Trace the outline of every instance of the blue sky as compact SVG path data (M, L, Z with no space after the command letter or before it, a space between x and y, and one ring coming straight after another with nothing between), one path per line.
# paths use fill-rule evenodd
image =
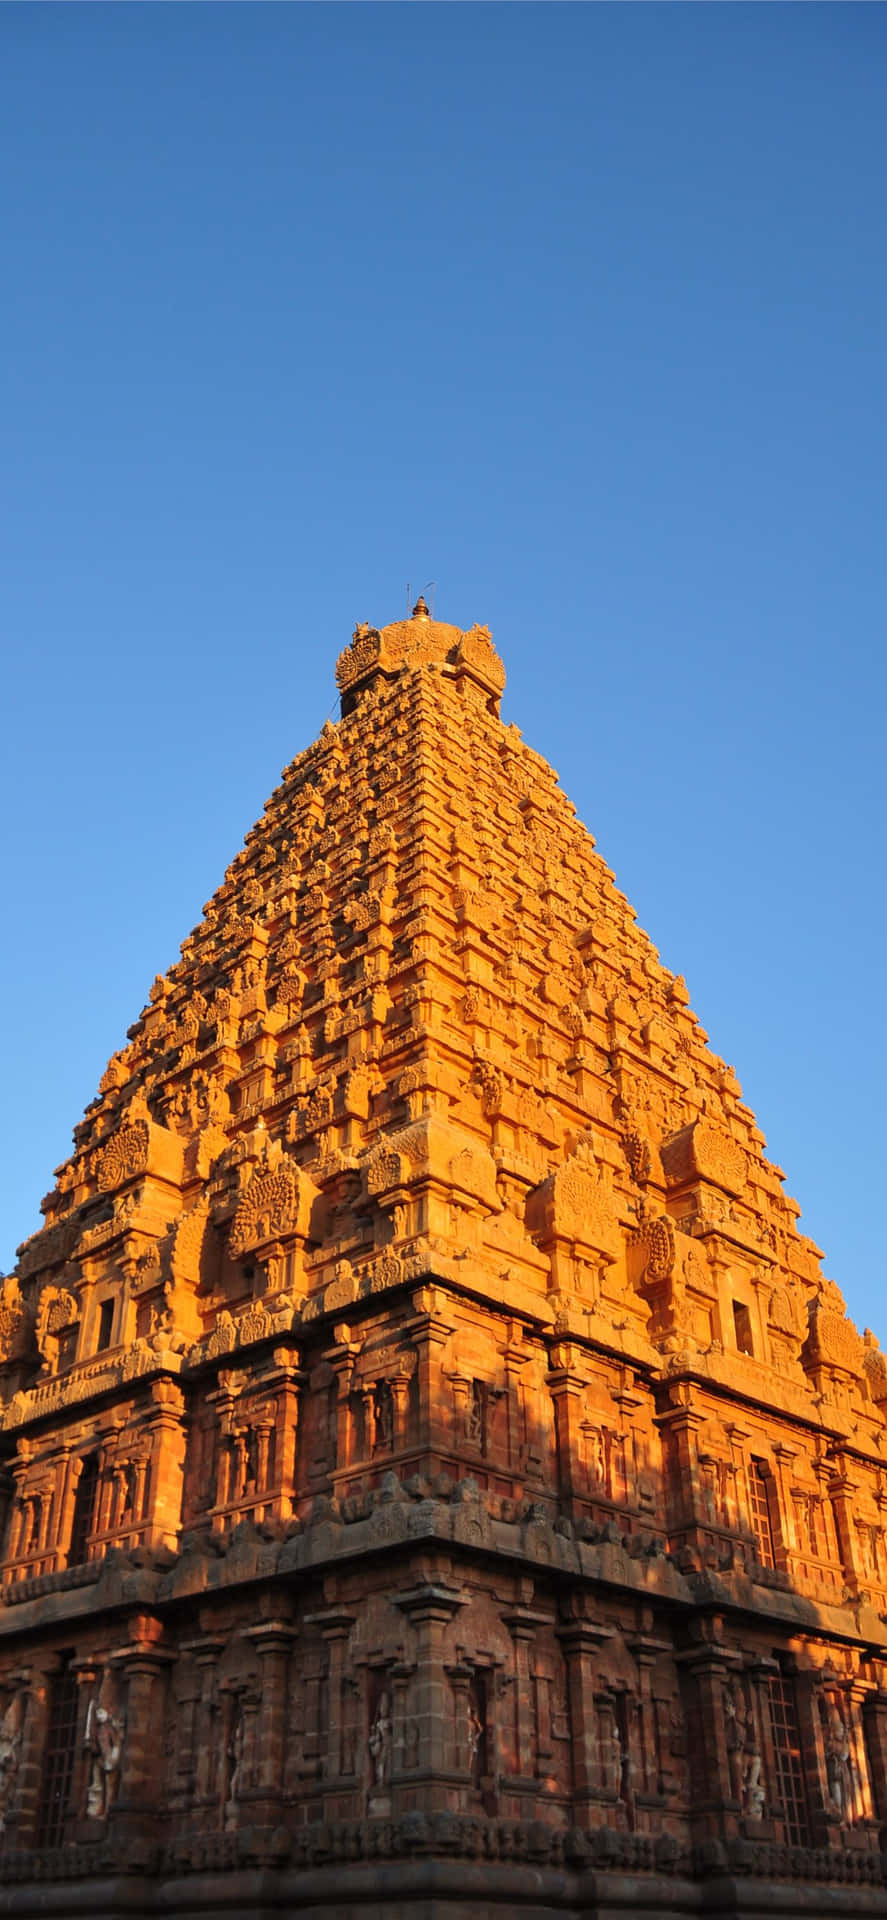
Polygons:
M883 876L886 12L878 6L70 6L0 8L2 502L0 595L5 661L2 1038L6 1085L0 1263L39 1222L38 1202L101 1073L291 756L315 735L334 702L333 661L358 618L384 623L431 577L442 618L490 623L510 674L504 710L553 764L670 968L683 972L715 1050L731 1062L855 1317L887 1339L882 1250L885 914Z

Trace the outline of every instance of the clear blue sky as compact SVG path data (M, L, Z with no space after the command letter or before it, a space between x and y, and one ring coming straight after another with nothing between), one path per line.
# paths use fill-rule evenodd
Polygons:
M334 702L333 660L359 618L384 623L431 577L442 618L490 623L510 673L505 712L552 762L669 966L683 973L713 1045L735 1069L855 1317L884 1337L884 824L885 68L887 13L879 6L297 5L80 7L0 7L2 503L0 590L5 645L2 1262L39 1222L38 1204L105 1063L201 909L288 759L315 735Z

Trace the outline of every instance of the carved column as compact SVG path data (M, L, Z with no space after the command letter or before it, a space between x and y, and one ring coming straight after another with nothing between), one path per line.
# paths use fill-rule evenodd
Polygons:
M733 1794L724 1692L738 1669L737 1659L715 1641L707 1641L678 1652L676 1661L681 1674L690 1767L691 1805L691 1833L698 1840L723 1832L725 1819L732 1814L732 1829L735 1833L742 1806Z
M561 1343L552 1349L551 1358L552 1366L548 1376L548 1383L555 1409L558 1467L559 1492L564 1499L571 1500L580 1488L580 1447L579 1430L587 1384L585 1378L573 1368L576 1349Z
M267 1497L269 1483L268 1475L270 1439L274 1426L273 1416L267 1416L258 1420L255 1426L257 1451L256 1464L256 1484L255 1491L257 1496Z
M126 1707L126 1724L117 1795L111 1814L116 1827L134 1835L152 1831L164 1806L167 1784L164 1775L163 1711L166 1677L175 1655L155 1642L153 1636L161 1631L159 1622L146 1622L152 1636L112 1656L113 1663L124 1676L127 1684Z
M514 1474L520 1474L524 1465L523 1454L523 1436L521 1414L521 1374L530 1356L520 1340L520 1331L511 1323L509 1327L509 1343L504 1354L506 1391L507 1429L507 1456L509 1469Z
M72 1462L69 1447L65 1447L57 1465L52 1505L53 1509L51 1531L51 1540L57 1566L62 1565L67 1552L76 1480L79 1476L80 1461Z
M393 1412L393 1451L398 1452L406 1447L408 1439L409 1376L393 1373L388 1382L391 1391Z
M200 1691L195 1712L194 1816L198 1826L214 1826L218 1823L219 1807L220 1716L216 1696L216 1668L226 1643L222 1638L211 1637L182 1645L182 1653L192 1652L200 1678Z
M393 1742L393 1762L392 1773L395 1778L401 1775L412 1765L414 1756L411 1750L410 1731L411 1711L410 1688L415 1669L411 1663L399 1660L388 1669L392 1690L392 1713L394 1729Z
M556 1628L566 1662L571 1734L574 1817L577 1826L588 1826L592 1823L591 1804L599 1799L600 1758L598 1749L596 1700L598 1685L595 1669L599 1649L612 1637L613 1629L590 1620L576 1619Z
M329 1363L336 1382L336 1414L335 1457L331 1470L333 1474L348 1470L354 1462L354 1425L350 1404L350 1398L354 1369L356 1349L343 1342L325 1353L323 1357ZM345 1329L338 1330L344 1334Z
M876 1812L881 1822L887 1822L887 1691L878 1689L868 1691L862 1705L863 1725Z
M702 1415L685 1404L671 1406L668 1412L655 1419L662 1434L667 1463L666 1478L666 1504L670 1532L680 1534L695 1530L704 1511L698 1468L696 1436L702 1423ZM691 1390L680 1383L672 1391L676 1399Z
M280 1390L278 1394L273 1485L280 1490L280 1513L287 1517L293 1509L292 1497L295 1485L296 1463L300 1412L299 1389L305 1385L305 1376L290 1362L295 1358L284 1349L277 1349L274 1354L275 1362L281 1367Z
M180 1387L171 1379L161 1378L151 1385L152 1408L149 1423L152 1445L152 1468L150 1490L150 1510L145 1516L148 1544L177 1547L182 1514L182 1496L186 1445L184 1396Z
M671 1644L644 1633L628 1640L627 1644L636 1661L639 1679L639 1693L637 1707L637 1718L641 1749L638 1790L642 1795L659 1797L660 1792L659 1731L656 1708L652 1691L652 1673L657 1658L662 1654L671 1652Z
M31 1668L22 1670L22 1684L28 1694L28 1705L24 1721L15 1793L15 1826L8 1822L9 1844L34 1845L42 1797L46 1745L52 1684L62 1667L57 1655L43 1651ZM81 1710L78 1715L77 1750L82 1752L82 1731L85 1708L81 1697ZM75 1806L69 1795L69 1805Z
M342 1757L342 1681L346 1668L347 1645L355 1622L355 1615L342 1608L331 1607L318 1613L305 1616L305 1625L318 1627L329 1650L326 1694L325 1765L323 1771L326 1779L335 1785L340 1776ZM322 1756L324 1730L320 1728Z
M785 1564L787 1554L793 1550L797 1552L800 1546L795 1526L794 1504L791 1497L792 1463L798 1451L779 1441L773 1444L773 1454L777 1464L778 1520L774 1528L777 1564Z
M447 1770L448 1750L452 1736L450 1687L445 1672L445 1635L447 1626L464 1602L464 1597L457 1589L442 1582L427 1581L408 1591L392 1596L394 1602L410 1620L415 1631L416 1651L416 1672L414 1684L415 1717L418 1731L417 1765L428 1777L426 1810L445 1809L449 1803L449 1791L443 1777Z
M441 1352L453 1328L438 1309L439 1297L436 1290L429 1287L414 1297L413 1303L420 1317L415 1327L413 1336L417 1351L419 1444L426 1452L438 1457L448 1449L449 1439L445 1425L441 1370Z
M530 1670L530 1653L540 1626L553 1624L553 1616L524 1607L516 1607L502 1617L509 1630L514 1646L515 1712L515 1738L517 1773L522 1780L535 1780L537 1773L536 1735L534 1704L534 1685Z
M858 1485L846 1471L843 1460L837 1460L829 1486L829 1497L845 1580L851 1592L856 1593L864 1582L864 1570L861 1564L858 1538L854 1522L860 1490Z
M255 1732L254 1787L249 1797L255 1801L251 1817L261 1824L271 1824L280 1818L287 1723L288 1691L288 1665L297 1630L289 1623L284 1621L267 1621L247 1631L246 1638L254 1643L260 1661L261 1691Z

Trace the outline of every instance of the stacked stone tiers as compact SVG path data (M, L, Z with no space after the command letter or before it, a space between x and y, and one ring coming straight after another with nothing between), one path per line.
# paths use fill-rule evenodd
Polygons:
M505 674L488 632L436 623L421 602L410 621L358 630L337 666L343 713L291 767L106 1072L0 1300L0 1430L7 1509L0 1588L0 1905L6 1913L292 1911L366 1916L627 1913L887 1913L880 1830L887 1817L886 1359L848 1320L730 1069L710 1051L681 979L666 970L547 765L498 714Z

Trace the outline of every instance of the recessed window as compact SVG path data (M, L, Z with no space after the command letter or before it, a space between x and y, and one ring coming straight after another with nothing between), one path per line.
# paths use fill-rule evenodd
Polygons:
M768 1692L777 1788L786 1840L792 1845L803 1846L809 1844L809 1820L805 1777L796 1699L793 1682L788 1676L782 1674L769 1678Z
M69 1565L77 1565L85 1561L95 1518L99 1472L98 1455L92 1454L84 1460L77 1484L74 1502L71 1534L68 1558Z
M98 1335L97 1339L96 1350L101 1351L107 1348L110 1344L114 1311L114 1300L106 1300L101 1303L99 1317Z
M37 1824L37 1846L57 1847L65 1840L76 1746L79 1698L78 1678L67 1661L63 1668L52 1677L49 1690L48 1720L42 1770L42 1785Z
M749 1497L752 1523L756 1539L760 1563L766 1568L776 1568L776 1548L772 1504L775 1497L771 1477L763 1461L752 1457L749 1469Z
M738 1350L749 1355L753 1354L753 1345L750 1309L746 1303L734 1299L733 1304L733 1312L736 1343Z

